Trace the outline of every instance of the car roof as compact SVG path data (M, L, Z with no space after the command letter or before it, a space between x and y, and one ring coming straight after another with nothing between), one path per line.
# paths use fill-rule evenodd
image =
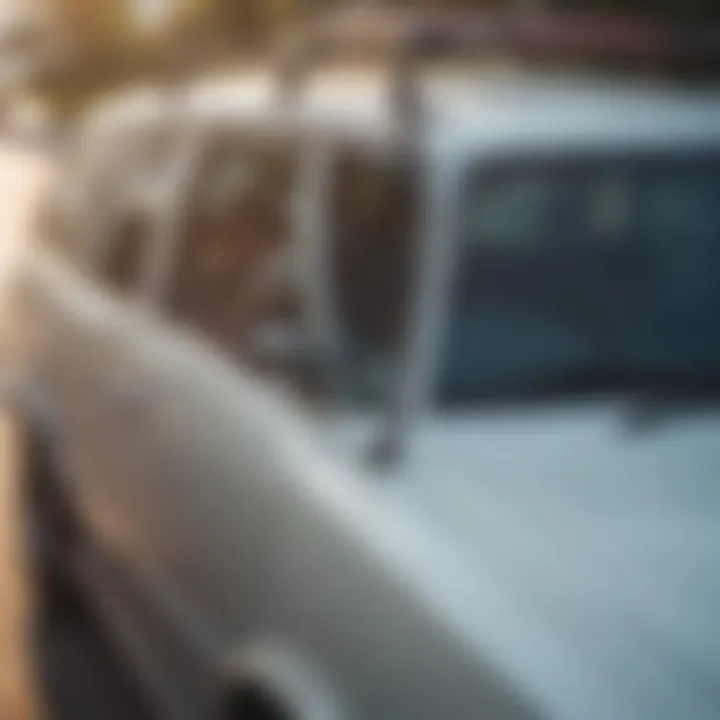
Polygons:
M478 86L448 113L440 137L441 145L464 153L478 148L486 152L494 149L523 148L558 151L564 149L630 150L643 146L669 148L720 143L720 89L682 88L653 83L567 77L562 79L536 77L501 83L488 82Z
M625 80L577 75L516 75L504 72L481 74L476 72L427 75L419 85L421 122L416 126L424 139L442 152L458 154L518 148L560 149L577 147L620 148L647 144L669 148L720 143L720 87L684 87L646 80ZM339 72L312 77L293 101L278 95L277 87L267 72L210 78L190 84L175 96L156 88L144 88L116 98L96 109L89 119L91 127L117 130L173 121L181 115L190 123L204 126L229 127L255 123L264 130L287 121L313 130L380 139L390 136L397 128L397 116L389 99L386 75Z

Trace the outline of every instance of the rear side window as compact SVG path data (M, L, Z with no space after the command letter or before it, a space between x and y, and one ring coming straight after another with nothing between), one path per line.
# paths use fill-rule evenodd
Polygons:
M95 206L97 188L95 182L98 158L88 151L93 144L82 134L70 137L60 161L63 174L58 174L39 202L34 221L34 229L37 240L43 248L71 262L79 262L87 252L90 233L90 208Z
M104 285L125 296L139 292L152 242L159 225L160 204L154 201L166 191L172 179L170 163L177 150L175 139L175 126L154 122L111 133L107 141L118 143L98 156L85 177L86 190L84 199L86 212L85 224L91 256L97 261L97 273Z
M145 262L152 237L153 219L146 214L138 211L128 210L120 214L116 221L110 224L105 238L106 250L102 256L99 269L100 278L106 286L122 295L129 296L139 291Z
M170 149L169 142L157 143L157 129L143 127L131 132L88 127L72 141L63 162L64 174L41 204L37 219L37 228L40 240L45 247L78 265L91 264L95 278L110 289L126 294L137 289L154 219L150 217L147 210L139 207L148 196L152 181L162 168L162 153Z
M195 327L221 347L234 354L242 352L245 329L251 319L249 298L266 276L272 275L276 263L280 262L288 250L292 232L292 217L297 184L299 148L293 139L233 134L217 138L200 170L194 189L186 223L175 260L169 294L169 311L172 316Z

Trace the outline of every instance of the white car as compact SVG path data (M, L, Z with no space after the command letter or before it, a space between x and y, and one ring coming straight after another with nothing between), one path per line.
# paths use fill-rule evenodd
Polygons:
M24 297L36 383L26 422L35 460L29 481L48 608L69 578L95 602L120 647L166 718L429 720L551 718L555 720L699 720L720 715L720 404L720 93L657 85L559 77L426 82L415 124L399 123L379 80L310 79L292 103L281 101L271 78L239 78L195 85L179 98L139 92L93 116L57 198L55 222L27 270ZM295 295L283 308L247 302L274 262L291 250Z

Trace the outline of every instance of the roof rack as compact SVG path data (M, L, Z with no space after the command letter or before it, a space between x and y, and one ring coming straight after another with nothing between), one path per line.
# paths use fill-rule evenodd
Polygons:
M491 15L468 12L417 13L412 11L359 8L343 10L320 16L285 39L277 53L279 78L284 99L295 96L313 64L328 55L347 55L359 48L371 57L379 47L391 50L392 93L402 113L414 113L418 106L414 81L421 62L444 56L498 56L534 62L555 61L568 65L596 64L629 70L640 69L668 77L720 76L720 25L676 25L635 17L610 15L546 14Z

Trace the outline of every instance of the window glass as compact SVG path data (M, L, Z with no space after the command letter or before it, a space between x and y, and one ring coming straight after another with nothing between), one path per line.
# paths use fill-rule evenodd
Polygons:
M34 226L39 241L44 248L72 262L80 262L89 257L93 244L98 242L106 235L100 229L100 218L108 215L107 209L114 197L100 180L103 169L101 165L88 165L85 154L78 151L84 148L73 148L73 152L68 152L63 164L64 172L40 200Z
M666 361L695 367L698 372L709 372L720 363L720 224L720 161L705 160L659 164L644 170L642 177L642 232L653 246L663 281L663 293L657 314L659 354L667 355Z
M63 164L66 173L43 201L37 219L37 230L45 246L76 262L89 261L96 265L96 274L113 289L127 293L137 289L145 253L154 220L151 216L152 181L162 182L162 174L171 144L168 134L161 138L160 127L144 126L122 132L114 128L100 133L91 129L73 138Z
M495 171L486 179L482 193L473 195L463 215L464 231L467 241L488 249L511 252L517 249L531 248L542 243L550 230L558 208L559 192L551 176L540 168L518 171L515 167Z
M84 137L73 135L69 139L60 159L64 171L43 194L39 201L34 221L34 230L38 241L43 248L68 260L79 261L86 251L87 231L91 189L95 186L88 167L86 143Z
M233 136L217 138L201 169L194 190L186 225L177 256L170 291L169 310L175 318L191 324L223 348L235 354L242 354L246 339L245 333L259 308L250 302L254 291L288 249L291 236L292 211L297 187L297 145L288 139Z
M386 392L395 379L394 374L406 335L417 232L419 175L417 166L407 154L393 151L344 150L337 155L329 187L331 266L333 287L344 348L345 376L351 387L347 389L358 397L375 397Z
M515 166L502 172L470 172L460 205L460 253L439 376L440 398L445 402L469 402L563 391L615 389L669 383L691 384L720 374L720 293L717 279L720 268L720 163L705 158L640 158L611 161L605 159L549 164L544 168ZM533 202L525 201L537 225L523 228L523 240L509 249L485 238L498 236L496 223L476 223L477 208L487 202L486 189L498 207L510 207L521 194L516 188L533 184ZM545 190L536 189L544 176ZM552 207L537 213L539 204Z
M127 296L135 294L140 290L144 267L154 227L153 218L142 212L130 209L121 212L114 222L109 223L105 239L98 270L101 278L108 287L114 291Z
M158 227L160 206L154 201L162 187L170 180L166 171L173 147L171 129L151 124L130 128L109 138L118 142L118 146L109 148L105 156L87 168L88 174L84 177L85 191L82 201L86 216L83 221L88 243L101 243L95 248L90 248L93 257L99 259L99 272L103 280L115 291L125 295L132 295L140 290L150 246Z
M575 189L580 201L575 210L579 214L580 234L590 242L601 244L609 244L626 241L632 231L635 206L634 180L628 169L598 168L586 168L585 178L578 178L579 184Z

